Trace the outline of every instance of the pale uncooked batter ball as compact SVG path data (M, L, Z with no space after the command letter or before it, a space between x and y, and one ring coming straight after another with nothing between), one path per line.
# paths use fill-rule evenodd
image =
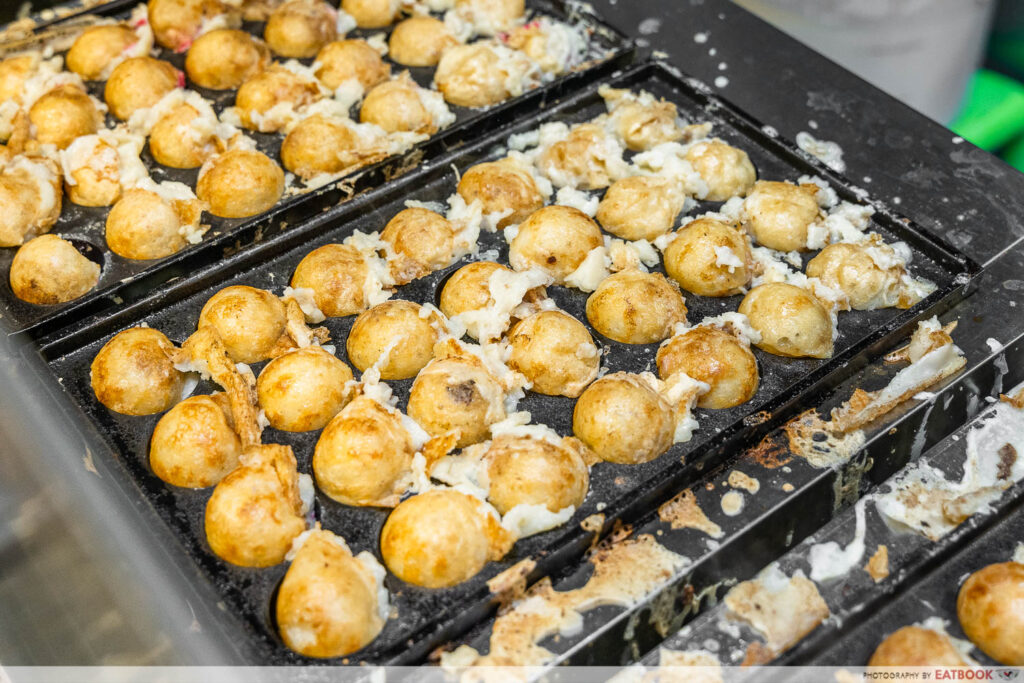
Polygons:
M101 80L103 75L113 60L119 57L129 48L138 42L139 36L128 26L121 23L88 27L73 43L65 58L65 65L68 70L79 75L85 80Z
M109 409L127 415L147 415L165 411L181 399L186 377L184 373L176 369L170 357L175 348L164 334L152 328L138 327L120 332L107 342L94 359L91 366L91 384L98 400Z
M465 170L460 179L457 188L458 194L470 205L474 200L480 200L483 214L493 214L503 212L511 212L498 222L497 227L502 229L512 224L519 224L530 215L544 206L545 198L539 189L529 168L522 163L512 158L506 158L498 161L479 163Z
M586 306L587 317L596 330L605 336L617 341L630 344L647 344L661 341L670 336L676 323L685 322L687 310L684 299L677 286L659 273L646 273L636 270L626 270L606 278L588 298Z
M287 432L302 432L321 429L346 405L352 393L347 385L353 378L352 372L345 363L321 347L315 345L288 352L272 360L260 373L257 383L257 392L259 404L263 409L271 427Z
M806 276L818 278L827 286L841 291L847 295L850 307L856 310L872 309L885 304L887 299L897 298L885 296L899 284L902 268L898 266L883 268L870 255L869 248L865 245L846 243L829 244L807 264ZM876 246L876 250L889 249L888 247Z
M375 124L390 133L399 132L415 132L431 135L437 130L431 113L421 99L418 86L409 78L398 78L380 83L367 93L360 110L360 122Z
M816 197L819 188L813 185L796 185L787 182L757 181L742 205L746 216L745 226L760 245L785 252L796 250L802 251L807 249L808 227L819 217L819 208Z
M100 266L82 255L73 244L55 235L48 234L32 239L19 248L10 266L10 283L13 291L18 298L33 304L55 304L70 301L86 294L97 284L100 273Z
M238 218L252 216L266 211L274 206L284 192L284 172L277 163L261 152L253 150L232 149L208 161L201 170L196 188L196 195L206 203L208 211L213 215L226 218Z
M221 148L220 139L215 137L212 131L206 128L205 121L198 126L195 125L201 113L190 104L182 102L163 115L154 125L149 134L149 149L156 162L167 167L189 169L199 167L218 152Z
M247 567L267 567L282 563L293 541L307 527L299 491L295 457L290 447L281 445L256 445L248 448L240 457L241 464L218 483L207 503L205 514L205 531L210 548L220 558L232 564Z
M711 201L724 201L735 196L745 196L754 186L756 179L756 171L746 152L731 146L720 140L716 139L694 143L686 152L686 158L707 184L708 191L704 199Z
M651 386L635 375L624 372L616 372L597 380L586 389L576 402L573 414L573 433L603 460L623 464L636 464L652 460L672 446L675 429L673 409Z
M150 443L150 467L161 480L175 486L189 488L204 488L215 485L237 466L242 447L239 437L234 430L229 404L224 393L210 395L193 396L177 404L160 419L155 428Z
M398 15L402 4L396 0L341 0L341 10L352 16L359 28L369 29L388 27Z
M0 214L0 247L20 246L28 239L47 232L56 222L60 215L62 206L61 173L56 163L46 158L30 158L21 156L0 171L0 206L4 207Z
M184 235L186 231L198 228L201 211L198 201L169 201L150 191L139 189L128 189L112 208L107 217L105 228L106 242L113 252L126 258L143 260L167 257L186 247L188 243Z
M381 234L381 239L391 245L397 257L391 264L392 271L399 283L409 282L449 265L455 258L455 228L445 217L433 211L419 207L410 207L399 212L388 222Z
M578 451L544 438L514 435L500 435L492 440L485 455L489 485L488 499L502 516L518 505L542 505L554 513L570 506L579 507L586 496L589 484L589 473L587 465Z
M558 186L571 185L583 190L594 190L606 188L623 174L624 168L620 168L608 156L610 137L603 127L597 124L589 123L575 126L565 139L551 145L538 158L536 163L541 172Z
M278 64L272 64L248 79L239 87L236 94L235 103L242 125L248 129L261 132L277 132L283 129L287 122L286 117L266 116L267 112L279 104L287 102L295 109L311 104L323 97L318 84Z
M348 126L330 117L316 114L303 119L288 133L282 144L280 154L284 167L304 179L308 179L320 174L338 174L352 165L355 157L352 152L358 147L359 142L355 133Z
M265 290L243 285L233 285L220 290L209 299L201 310L197 327L211 326L217 331L231 359L236 362L253 363L269 358L285 332L286 320L286 308L281 299Z
M185 59L185 69L190 80L201 87L216 90L222 90L238 88L247 80L270 64L271 60L270 50L264 42L251 36L248 32L236 29L218 29L202 35L191 46Z
M429 67L436 66L444 50L459 43L441 20L428 16L412 16L396 25L389 39L389 55L392 60L405 66L416 67Z
M434 75L434 82L446 101L457 106L475 108L490 106L504 101L521 92L523 87L519 77L529 68L528 61L521 67L510 60L516 53L502 53L485 41L471 44L448 47L441 56Z
M347 80L355 79L365 91L390 78L390 67L382 58L379 52L364 40L356 39L347 39L329 43L323 47L317 55L314 63L319 65L315 73L316 77L327 87L334 90Z
M312 467L319 489L335 500L346 505L392 507L397 504L409 481L413 457L417 450L399 415L368 396L357 396L326 426L317 443L313 456Z
M541 311L525 318L514 325L507 336L512 349L508 364L532 382L532 390L541 394L577 397L596 377L600 367L600 351L586 327L574 317L562 311Z
M580 210L568 206L552 205L540 209L531 214L520 226L509 247L509 261L515 270L538 268L550 274L560 284L579 267L592 249L603 245L603 238L600 229L592 219Z
M960 589L957 600L957 613L960 625L969 639L988 656L1002 664L1015 667L1024 666L1024 564L1016 562L1003 562L989 565L969 576Z
M152 28L156 42L163 47L179 52L185 51L200 32L203 22L213 20L231 9L218 0L148 0L148 19ZM229 15L230 19L227 23L238 26L238 16Z
M51 90L39 98L29 110L29 119L35 130L35 139L42 144L53 144L59 149L64 149L77 137L94 134L103 125L103 117L87 94L76 85L64 85Z
M931 629L913 625L901 628L887 636L878 646L867 663L867 667L963 667L967 664L951 643L948 637Z
M671 230L685 203L685 195L677 185L669 179L657 176L633 176L615 181L608 189L598 206L596 219L605 230L626 240L644 240L651 241Z
M433 347L438 339L439 317L416 303L402 300L389 300L362 312L355 321L347 339L348 356L353 365L361 371L374 366L378 367L382 379L387 381L413 378L433 358Z
M829 311L810 291L784 283L771 283L755 287L745 296L738 310L748 318L751 326L761 334L761 341L756 344L761 349L777 355L792 357L827 358L833 354L832 322Z
M436 489L409 498L397 506L387 519L381 534L381 553L389 570L404 582L429 588L442 588L456 585L474 576L490 561L498 560L507 553L514 540L477 498L453 489Z
M664 251L664 262L667 274L686 290L702 296L719 297L737 294L749 283L751 276L752 252L746 235L733 226L715 219L706 217L694 220L683 227Z
M279 56L294 58L306 58L315 56L322 47L337 37L337 20L336 11L323 0L289 0L273 10L265 26L264 38L271 49Z
M111 113L118 119L127 120L136 110L152 107L165 95L178 87L184 87L184 74L165 61L143 56L128 59L115 67L105 85L104 97Z
M505 418L504 391L500 383L481 363L461 358L432 359L418 374L411 388L408 404L408 414L431 435L438 436L457 429L459 436L457 446L463 447L485 440L490 425Z
M306 255L296 268L290 284L294 289L307 288L313 290L316 304L325 316L338 317L356 314L368 307L364 295L364 285L369 274L369 267L363 254L353 246L338 244L329 244L318 248Z
M753 397L759 385L759 373L755 357L747 344L728 332L716 327L708 325L695 327L680 335L676 335L663 344L657 352L658 373L662 379L667 379L677 372L684 372L690 377L709 385L711 389L698 398L697 405L702 408L719 409L740 405Z
M525 0L455 0L455 8L462 15L470 18L477 33L489 36L509 31L522 21L525 14Z
M381 604L380 576L384 573L383 567L363 553L354 558L343 540L327 530L314 530L302 543L281 583L276 600L275 611L278 629L285 644L294 651L309 657L327 658L348 655L368 645L382 629L385 621L387 604Z

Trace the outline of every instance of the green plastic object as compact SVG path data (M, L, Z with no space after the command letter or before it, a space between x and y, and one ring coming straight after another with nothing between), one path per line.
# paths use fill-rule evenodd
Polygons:
M964 104L959 114L949 126L955 133L987 151L997 150L1024 133L1024 84L994 71L982 69L976 72L972 78Z

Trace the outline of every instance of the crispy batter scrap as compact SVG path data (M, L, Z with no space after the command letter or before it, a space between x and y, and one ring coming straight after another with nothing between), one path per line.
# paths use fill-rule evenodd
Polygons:
M890 572L889 568L888 549L886 545L878 545L876 552L873 554L864 568L871 577L876 584L888 577Z
M831 430L829 423L821 419L816 410L811 409L792 419L783 426L789 445L789 449L791 453L806 460L810 464L817 468L826 468L847 462L865 444L865 434L859 430L848 433L836 433Z
M734 488L738 488L743 489L752 494L756 494L760 488L760 482L756 479L738 470L732 470L729 474L727 480L728 485Z
M510 604L522 598L526 591L528 575L536 568L536 562L529 557L517 563L495 576L487 582L488 587L495 597L495 601L504 609Z
M776 565L772 565L756 578L736 585L727 594L724 601L730 618L747 624L764 637L766 646L774 658L789 649L817 627L830 613L815 584L799 570L788 578Z
M721 527L709 519L699 505L694 494L690 489L686 489L658 508L659 517L662 521L670 524L672 529L692 528L705 533L713 538L721 538L723 534Z

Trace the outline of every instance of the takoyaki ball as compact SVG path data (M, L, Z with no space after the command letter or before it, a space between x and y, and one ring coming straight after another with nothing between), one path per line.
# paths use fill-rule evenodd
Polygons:
M573 433L604 461L625 464L637 464L652 460L667 450L673 443L675 424L672 408L654 389L635 375L623 372L616 372L597 380L586 389L576 402L573 414Z
M370 643L383 628L385 618L381 613L388 605L380 605L380 585L375 572L384 573L384 569L374 560L375 569L371 569L363 558L354 558L344 541L327 530L314 530L302 543L284 577L277 596L275 608L277 623L282 639L289 648L305 656L325 658L348 655Z
M369 267L362 253L353 246L338 244L327 244L307 254L297 266L290 283L291 287L313 289L316 305L328 317L338 317L352 315L360 312L366 308L363 288L369 274Z
M458 269L446 282L441 293L439 305L443 313L450 318L463 313L479 310L494 304L490 288L490 279L496 272L501 271L511 275L511 270L500 264L483 261L470 263ZM523 300L534 301L544 298L546 294L545 287L538 287L528 291ZM466 333L474 339L478 338L478 327L472 324Z
M455 0L456 10L461 14L470 18L476 31L481 34L489 36L512 30L523 19L525 12L525 0Z
M493 439L485 455L489 485L488 499L502 516L518 505L543 505L553 514L569 506L579 507L586 496L589 484L589 470L579 452L543 438L535 438L528 436L500 435Z
M685 322L687 310L684 299L677 286L659 273L646 273L636 270L625 270L605 278L587 300L586 311L588 319L597 331L610 339L629 344L645 344L659 342L669 337L676 323Z
M279 165L261 152L253 150L233 149L212 159L201 169L196 189L197 196L206 203L208 212L216 216L230 218L247 217L261 213L274 206L284 192L284 174Z
M759 382L759 374L756 360L748 345L734 335L719 328L710 325L695 327L682 334L673 337L660 347L657 353L658 375L664 380L679 372L684 372L690 377L709 385L711 389L698 398L697 405L702 408L719 409L737 406L751 399L756 392Z
M220 558L232 564L248 567L268 567L282 562L296 537L306 529L299 489L296 461L291 447L280 445L254 445L240 455L241 464L218 483L206 505L205 516L205 531L210 548Z
M526 376L532 383L532 390L540 394L576 397L596 378L600 365L600 352L586 327L574 317L561 311L541 311L517 322L511 329L508 336L512 351L508 362L511 367Z
M394 0L341 0L341 9L352 17L359 28L383 28L389 26L398 15L401 8L401 3Z
M161 417L154 430L150 443L150 467L161 480L175 486L189 488L205 488L216 484L238 466L239 456L242 451L241 441L234 430L228 401L223 392L211 395L192 396L179 403Z
M381 533L381 553L387 568L400 579L408 583L429 588L442 588L456 585L476 575L490 561L497 560L506 555L514 540L481 501L472 496L453 489L436 489L405 499L390 514Z
M754 238L760 245L781 251L806 250L808 227L818 218L819 208L816 197L819 188L812 185L797 185L787 182L757 181L744 201L745 225Z
M443 51L447 48L458 44L458 42L446 27L444 22L429 16L415 16L404 20L395 27L389 39L389 57L399 64L412 67L429 67L437 65Z
M199 33L204 20L210 20L229 11L229 7L218 0L148 0L148 19L152 28L156 42L163 47L179 52L186 50ZM228 22L237 26L237 18L230 15Z
M885 269L879 266L863 245L847 243L835 243L827 246L807 264L806 276L818 278L827 286L841 291L847 295L851 308L859 311L876 307L880 299L884 299L887 290L899 282L901 270L898 266L893 269Z
M271 60L270 51L266 44L244 31L235 29L217 29L200 36L190 47L185 60L185 70L190 80L203 88L218 90L238 88L248 79L267 66Z
M68 70L77 74L87 81L101 80L105 71L111 63L139 40L139 36L129 27L123 24L110 24L91 27L85 30L73 43L65 58L65 65Z
M401 418L370 397L358 396L330 421L319 438L313 456L312 465L319 489L335 500L345 505L394 507L406 487L405 483L416 451L409 433L402 425Z
M13 291L18 298L39 305L62 303L78 298L88 292L97 284L100 273L100 266L84 256L69 242L55 235L48 234L34 238L19 248L10 267L10 283Z
M960 625L969 639L988 656L1002 664L1010 666L1024 666L1024 564L1016 562L990 564L969 576L960 589L957 600L957 613Z
M34 127L36 140L43 144L53 144L59 149L64 149L77 137L96 133L103 123L103 117L87 94L76 85L62 85L41 96L32 106L29 111L29 120Z
M138 327L120 332L107 342L94 359L91 366L91 384L98 400L109 409L127 415L147 415L165 411L180 400L185 383L185 374L175 368L170 356L175 348L164 334L152 328Z
M388 300L361 313L357 318L349 334L346 347L349 359L355 367L362 371L376 365L380 371L381 378L387 380L398 380L413 378L433 358L433 348L438 336L436 315L432 315L417 303L400 300Z
M469 204L476 200L481 201L483 214L492 214L511 210L510 214L500 220L497 225L498 228L520 223L530 215L544 206L545 200L529 168L509 157L498 161L479 163L469 168L462 174L457 187L458 194Z
M74 141L69 145L64 158L69 161L65 181L65 187L68 199L75 204L92 207L109 206L115 203L122 194L120 157L118 151L112 143L97 136L85 136Z
M347 39L329 43L323 47L317 55L315 64L320 64L314 75L327 87L333 90L349 79L356 79L365 91L390 78L390 67L382 58L379 52L364 40L356 39Z
M883 640L876 649L868 662L867 667L965 667L966 663L951 643L948 637L931 629L918 626L906 626L892 633Z
M350 128L340 122L320 114L316 114L303 119L288 134L282 144L280 154L284 167L305 180L320 174L336 174L353 164L352 155L346 153L360 145L357 138Z
M347 404L351 393L347 385L353 378L352 372L345 363L319 346L315 345L288 352L274 359L261 371L257 383L258 400L272 428L290 432L304 432L323 428Z
M541 269L553 277L557 283L561 283L579 267L592 249L603 245L603 238L600 229L592 219L580 210L572 207L557 205L551 205L535 211L520 225L517 233L510 243L509 252L510 263L515 270Z
M506 418L503 388L499 382L482 364L459 358L433 359L420 371L412 385L408 402L408 414L432 436L440 436L452 431L458 431L457 447L463 447L486 440L490 425Z
M263 118L265 113L280 103L287 102L297 108L311 104L321 98L319 87L315 82L306 79L280 65L273 64L248 79L238 88L235 103L241 122L246 129L262 132L276 132L282 129L286 123L275 118Z
M613 104L612 119L618 136L631 151L645 151L663 143L679 141L683 136L683 131L677 123L678 113L676 104L662 100L646 101L636 97L626 96Z
M172 109L158 120L151 130L149 137L149 149L157 163L172 168L190 169L199 167L220 150L211 132L201 133L192 126L194 120L200 117L200 113L190 104L183 102Z
M491 45L485 42L449 47L441 56L434 75L434 82L446 101L457 106L476 108L490 106L504 101L517 94L521 87L513 75L520 72L516 65L508 62L511 55L500 55ZM518 54L525 59L525 55Z
M615 169L609 168L604 152L608 136L605 130L597 124L589 123L575 126L564 140L554 143L541 154L536 162L539 169L557 185L573 185L582 190L594 190L606 188L615 180L618 173Z
M664 262L667 274L686 290L702 296L719 297L737 294L749 283L751 276L752 252L746 235L731 225L715 219L705 217L694 220L683 227L664 250Z
M418 86L409 78L400 77L378 84L367 93L360 110L360 122L378 125L387 132L414 132L428 134L436 133L436 126L430 112L424 104L418 91Z
M337 37L337 22L336 11L322 0L289 0L272 11L265 26L264 38L271 49L279 56L295 58L306 58L315 56L322 47Z
M105 231L107 244L114 253L129 259L145 260L165 257L178 252L189 244L184 235L188 231L198 228L201 211L198 201L176 200L169 201L150 191L141 189L128 189L112 208L107 217Z
M651 241L671 230L684 205L685 196L671 180L657 176L632 176L615 181L608 189L598 206L596 218L602 227L612 234L630 241L641 240Z
M46 158L31 158L21 156L0 170L0 219L0 246L17 246L23 244L25 240L46 232L55 224L60 215L62 202L61 173L56 163Z
M390 244L399 259L392 269L396 270L399 282L406 282L422 277L451 263L455 256L455 228L444 216L424 208L410 207L399 212L387 224L381 234L381 239Z
M217 331L231 359L236 362L253 363L268 359L286 329L286 307L280 298L265 290L243 285L235 285L221 289L208 300L201 310L197 327L211 326Z
M115 67L105 85L104 97L111 113L120 120L127 120L137 110L154 106L162 97L176 88L184 85L184 75L168 62L145 56L128 59Z
M29 54L8 58L0 61L0 102L9 100L20 102L24 92L24 84L36 68L39 62L38 55Z
M751 326L761 334L761 341L756 344L759 348L776 355L792 357L829 358L833 350L832 325L829 311L812 293L799 287L783 283L771 283L756 286L745 296L737 311L747 316Z
M746 152L731 146L719 139L694 143L686 152L686 158L700 175L707 185L708 191L704 199L711 201L724 201L735 196L745 196L754 186L756 179L756 172Z

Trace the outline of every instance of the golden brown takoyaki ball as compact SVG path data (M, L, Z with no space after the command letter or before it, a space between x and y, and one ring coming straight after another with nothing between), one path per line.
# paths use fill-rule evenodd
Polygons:
M179 52L186 50L199 33L204 20L209 20L231 9L218 0L148 0L148 19L152 28L156 42L163 47ZM228 22L237 26L237 16Z
M867 667L955 667L966 666L966 662L952 645L949 638L931 629L918 626L906 626L892 633L883 640L876 649L868 662Z
M554 33L549 26L539 21L535 21L517 28L507 35L503 42L511 48L522 51L544 71L553 74L559 73L571 64L572 50L560 42L556 44L551 43ZM554 39L560 41L564 39L560 34Z
M510 64L506 55L499 54L489 43L482 42L448 47L441 56L434 75L434 82L446 101L457 106L476 108L490 106L504 101L518 93L519 88L518 79L512 76L520 71L514 64Z
M108 206L116 202L122 194L120 157L114 144L97 136L86 136L73 141L67 149L66 159L80 159L85 163L74 162L65 180L65 187L68 199L73 203L83 206Z
M190 488L203 488L215 485L237 466L242 448L241 442L234 430L228 400L222 392L211 395L192 396L179 403L161 417L154 430L150 443L150 467L161 480L175 486Z
M111 113L118 119L127 120L136 110L152 107L165 95L175 89L184 85L184 75L168 62L144 56L127 59L115 67L105 85L104 97Z
M579 507L585 498L589 484L589 474L587 465L578 451L544 439L527 436L501 435L493 439L485 455L489 485L488 499L502 516L517 505L545 505L550 512L557 512L569 506Z
M197 327L211 326L217 331L231 359L236 362L253 363L269 358L285 331L286 319L286 307L280 298L265 290L243 285L236 285L222 288L208 300L201 310Z
M149 137L149 149L157 163L168 167L188 169L199 167L220 150L212 132L201 134L191 127L192 122L201 115L192 105L183 102L172 109L158 120L151 130Z
M207 503L205 514L205 531L210 548L220 558L232 564L249 567L269 567L283 561L295 537L304 531L306 526L299 490L296 461L290 446L272 444L251 446L240 455L240 465L218 483Z
M705 217L692 221L679 230L676 236L664 251L664 262L667 274L686 290L702 296L720 297L736 294L749 283L751 276L752 252L746 235L733 226L718 220Z
M213 215L228 218L247 217L261 213L273 207L284 191L284 173L278 164L261 152L253 150L233 149L210 160L200 173L196 189L197 196L206 203L208 211Z
M69 242L55 235L48 234L34 238L20 247L15 255L10 268L10 283L13 291L18 298L33 304L54 304L70 301L83 295L95 287L100 275L100 266L84 256Z
M442 290L439 304L442 311L449 317L472 311L476 311L495 304L491 295L490 282L493 275L500 271L508 275L513 272L504 266L496 263L483 261L471 263L458 269L447 281ZM524 297L524 301L534 303L546 297L545 287L541 286L529 290ZM478 338L479 329L476 324L471 324L466 332L474 339Z
M353 378L352 372L346 364L319 346L315 345L288 352L272 360L260 373L257 383L258 400L271 426L276 429L292 432L301 432L321 429L343 408L350 398L351 392L347 385Z
M532 390L541 394L577 397L589 383L596 378L600 365L600 352L586 327L574 317L561 311L541 311L517 322L511 329L508 336L512 351L508 364L532 382Z
M840 290L847 295L850 307L856 310L874 309L885 302L888 291L898 285L901 273L900 267L883 269L872 259L864 245L845 243L829 244L807 264L806 276L819 278L826 286ZM875 247L882 250L887 247Z
M960 625L969 639L988 656L1002 664L1010 666L1024 666L1024 564L1016 562L1004 562L988 565L969 576L960 589L957 601L957 613Z
M621 238L633 241L642 239L650 241L671 230L684 205L685 195L671 180L657 176L632 176L615 181L608 189L598 206L596 219L605 230Z
M381 553L389 570L405 582L429 588L452 587L476 575L488 561L498 560L508 552L514 540L477 498L453 489L435 489L407 499L398 505L388 517L381 534Z
M103 122L103 117L87 94L76 85L62 85L48 92L39 98L29 110L29 119L36 132L35 137L41 144L53 144L59 149L64 149L77 137L96 133Z
M573 128L566 139L553 144L540 155L537 161L538 168L558 186L572 185L584 190L593 190L607 188L618 176L618 170L609 167L607 159L603 158L603 151L608 135L602 127L596 124L581 124Z
M662 143L679 141L683 136L683 131L677 124L677 108L675 104L663 100L643 102L630 98L616 105L612 117L617 135L624 142L628 149L635 151L646 151Z
M425 67L436 66L444 49L459 44L441 20L428 16L412 16L396 25L389 39L389 57L399 64L412 67Z
M85 80L100 80L111 62L139 40L139 36L129 27L123 24L110 24L87 28L73 43L66 56L65 65L68 70L79 75Z
M109 409L127 415L147 415L165 411L180 400L185 381L185 374L176 369L169 355L175 348L164 334L152 328L137 327L120 332L107 342L94 359L91 366L91 384L98 400Z
M107 217L105 231L107 244L113 252L126 258L143 260L161 258L178 252L188 244L183 232L198 228L201 211L198 201L178 200L167 200L148 190L128 189L112 208Z
M185 70L192 82L204 88L219 90L238 88L248 79L267 66L271 60L270 50L264 42L241 30L235 29L217 29L200 36L190 47L185 60Z
M347 340L347 353L352 364L361 371L375 365L379 368L382 380L400 380L414 377L433 358L433 347L438 337L438 317L414 302L399 300L388 300L361 313L354 323Z
M525 14L525 0L455 0L455 7L462 15L471 17L478 33L485 35L495 35L499 33L509 31L516 26Z
M353 163L352 151L358 144L358 140L350 128L339 122L319 114L315 114L304 119L289 132L281 146L280 156L285 168L303 178L308 179L323 173L334 174L342 171Z
M511 213L499 221L498 228L520 223L531 214L544 206L545 199L538 187L529 169L519 162L509 157L498 161L476 164L465 171L460 178L457 188L458 193L468 204L476 200L481 201L483 214L492 214L511 210Z
M745 196L754 186L756 179L756 172L746 152L731 146L719 139L694 143L686 152L686 158L705 181L708 187L708 192L704 199L711 201L724 201L735 196Z
M371 642L384 626L379 603L378 579L366 564L353 556L343 541L329 531L315 530L306 538L297 552L280 586L275 608L278 627L283 640L290 649L309 657L339 657L355 652Z
M306 58L315 56L322 47L337 37L337 22L336 11L322 0L289 0L273 10L265 26L264 38L271 49L279 56L295 58Z
M760 245L781 251L806 250L808 228L819 216L819 208L816 197L819 188L813 185L796 185L787 182L757 181L744 201L745 223L747 229Z
M19 246L26 240L46 232L55 224L60 215L62 202L61 173L56 163L49 159L20 157L0 170L0 219L0 246Z
M810 291L784 283L771 283L756 286L745 296L737 311L747 316L751 326L761 334L761 341L755 345L771 354L793 357L829 358L833 350L832 323L828 309Z
M698 398L697 405L702 408L717 409L732 407L750 400L756 392L759 382L759 374L756 360L748 345L732 334L717 327L708 325L695 327L680 335L674 336L658 349L657 362L659 377L667 379L677 372L684 372L690 377L709 385L711 389Z
M446 218L435 212L419 207L410 207L399 212L387 224L381 234L381 239L391 245L397 256L397 262L392 263L392 270L396 272L398 282L407 282L422 277L451 263L454 258L455 228Z
M0 62L0 101L12 100L20 101L23 94L25 82L39 64L39 56L30 54L7 58Z
M604 245L600 229L592 219L580 210L572 207L557 205L551 205L535 211L520 225L517 233L510 243L509 260L515 270L526 270L536 267L550 274L560 284L579 267L592 249Z
M463 447L486 440L490 425L506 418L503 388L496 378L480 364L461 358L433 359L420 371L412 385L408 402L408 414L432 436L438 436L457 429L459 436L456 446Z
M388 410L375 400L366 396L357 396L326 427L318 440L313 457L312 466L319 488L333 499L347 505L366 506L395 506L405 489L415 449L408 431L404 428L398 415Z
M412 132L432 134L437 130L431 114L423 103L418 92L418 86L409 78L401 77L377 84L367 93L360 110L360 122L376 124L389 133L398 132Z
M597 331L610 339L629 344L647 344L661 341L669 337L676 323L685 322L687 310L684 299L677 286L659 273L646 273L636 270L625 270L605 278L587 300L586 311L588 319Z
M316 249L305 256L296 268L291 281L291 287L313 289L316 304L327 317L338 317L356 314L366 308L363 289L369 273L369 267L363 255L355 247L339 244L327 244Z
M263 132L276 132L284 127L284 121L268 120L262 118L265 113L279 103L286 102L292 103L295 108L311 104L321 98L319 87L315 82L306 79L280 65L273 64L245 81L238 89L235 102L243 126L251 130Z
M341 9L352 16L359 28L383 28L389 26L398 15L402 3L396 0L341 0Z
M576 402L573 414L573 433L603 460L623 464L636 464L652 460L672 446L675 429L675 421L671 406L649 385L635 375L623 372L616 372L597 380L586 389Z
M348 39L329 43L323 47L317 55L315 63L320 65L315 73L316 77L326 86L333 90L349 79L356 79L365 91L390 78L390 67L382 58L379 52L364 40L356 39Z

